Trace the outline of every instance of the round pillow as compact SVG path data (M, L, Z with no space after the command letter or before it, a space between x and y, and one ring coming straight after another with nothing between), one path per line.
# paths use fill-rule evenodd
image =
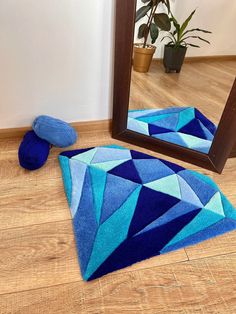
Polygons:
M32 127L36 134L41 138L53 145L61 148L73 145L77 140L77 134L75 130L67 123L63 121L49 116L44 115L37 117L34 121Z
M20 145L18 153L19 162L22 167L28 170L36 170L42 167L45 163L47 161L50 150L50 144L46 141L40 138L36 135L34 131L30 131L25 134L25 135Z

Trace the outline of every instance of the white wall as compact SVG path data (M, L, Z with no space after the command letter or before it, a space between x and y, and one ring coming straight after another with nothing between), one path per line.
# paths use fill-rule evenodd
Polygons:
M177 19L182 23L195 8L198 8L192 20L189 25L192 28L204 28L213 32L212 35L201 34L202 37L208 38L211 43L211 46L202 42L198 42L202 48L189 48L187 54L189 56L201 56L224 55L236 55L236 41L235 37L236 23L236 1L231 1L229 6L227 5L225 0L175 0L171 0L172 10ZM157 50L156 57L163 57L163 45L158 40L157 45ZM141 0L138 0L138 6L143 5ZM198 43L193 40L192 42Z
M111 116L112 106L111 93L112 95L113 12L114 0L0 0L0 128L6 128L28 126L37 115L44 114L52 115L70 122L75 121L106 119ZM189 55L203 55L236 54L236 42L234 32L236 28L236 1L231 1L230 6L226 6L226 2L222 0L172 0L173 9L180 21L184 19L192 9L198 7L198 11L190 26L211 29L214 33L211 37L212 46L203 43L201 49L189 49ZM159 45L158 50L158 56L162 56L162 51Z
M6 128L28 126L37 115L44 114L52 115L70 122L74 121L107 119L111 114L112 55L113 33L112 27L113 21L113 1L101 0L10 0L0 0L0 128Z

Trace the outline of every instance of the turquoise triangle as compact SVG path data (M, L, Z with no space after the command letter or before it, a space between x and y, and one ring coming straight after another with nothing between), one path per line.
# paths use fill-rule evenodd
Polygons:
M159 192L161 192L175 197L181 199L181 194L178 180L177 175L172 175L165 177L149 183L143 185L145 186Z
M91 166L89 168L91 178L93 195L94 201L95 210L96 214L96 218L98 225L100 220L101 214L101 210L103 203L103 198L106 185L107 173L104 171Z
M69 206L71 206L72 190L72 182L70 169L69 162L69 158L60 155L59 158L60 165L62 170L62 174L64 185L64 187L67 199Z
M140 192L142 187L139 186L115 213L100 226L95 240L93 249L87 268L84 278L86 281L97 269L124 240L126 239L130 225L136 206Z
M223 194L221 192L221 198L224 210L225 215L226 217L231 219L236 220L236 210L233 206Z
M179 120L176 128L178 132L181 128L187 124L195 118L195 111L193 107L190 107L184 110L179 113Z

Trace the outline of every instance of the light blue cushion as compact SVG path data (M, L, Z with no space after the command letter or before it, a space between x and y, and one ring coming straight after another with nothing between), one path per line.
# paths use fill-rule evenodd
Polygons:
M37 136L45 140L51 144L57 147L67 147L73 145L77 140L77 134L75 130L67 123L63 121L49 116L44 115L37 117L34 121L32 127Z

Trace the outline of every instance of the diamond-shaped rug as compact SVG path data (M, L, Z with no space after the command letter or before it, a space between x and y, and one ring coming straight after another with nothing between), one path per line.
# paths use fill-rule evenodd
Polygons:
M91 280L145 259L191 245L227 232L236 229L236 211L217 186L210 178L199 173L187 170L175 164L135 151L113 145L65 152L61 153L59 157L64 183L65 190L73 219L74 230L82 276L84 280Z
M185 147L205 153L208 153L212 144L213 139L217 129L215 125L198 110L193 107L172 107L165 109L153 109L131 110L128 113L128 122L127 129L149 136L150 136Z

